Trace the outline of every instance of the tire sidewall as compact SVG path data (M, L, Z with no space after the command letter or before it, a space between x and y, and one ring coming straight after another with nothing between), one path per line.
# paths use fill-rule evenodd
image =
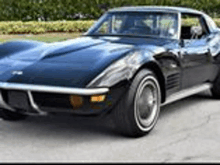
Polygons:
M144 69L137 73L132 82L129 88L127 93L125 93L125 97L120 101L119 105L115 110L116 113L115 118L117 118L117 123L116 123L118 127L122 133L133 137L139 137L144 135L151 131L154 127L157 121L159 115L160 109L161 95L160 86L158 80L156 76L152 71L145 69ZM135 102L137 95L137 91L139 87L140 89L140 85L143 81L147 81L152 78L156 85L158 93L158 98L159 98L158 102L159 104L157 108L157 113L152 124L151 125L148 129L142 129L138 123L137 120L135 109Z
M145 77L144 77L141 79L136 91L134 98L133 104L134 110L133 114L135 119L135 122L137 126L140 130L140 131L145 132L150 132L148 131L152 130L156 123L157 122L160 111L160 107L161 97L160 87L156 77L152 72L150 73ZM154 83L155 86L157 91L156 90L157 94L157 103L155 118L154 116L153 121L149 127L145 128L139 123L137 115L137 111L136 107L138 96L138 90L140 90L141 86L139 86L145 82L147 81L150 81Z

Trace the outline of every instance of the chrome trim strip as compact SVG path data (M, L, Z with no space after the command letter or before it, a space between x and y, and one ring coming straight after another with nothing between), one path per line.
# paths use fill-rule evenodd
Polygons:
M13 90L23 90L27 91L44 92L56 93L65 94L69 94L86 95L90 95L103 94L109 92L109 89L107 88L93 88L93 89L88 88L82 89L84 88L73 88L69 87L53 86L40 85L22 84L16 83L0 82L0 88L4 89Z
M192 87L188 89L183 90L179 92L175 93L171 95L166 99L165 103L161 104L161 106L163 106L169 104L173 102L184 98L195 94L201 92L212 88L212 84L210 83L206 83L204 84Z
M33 97L31 91L27 91L28 97L32 108L36 111L41 115L47 115L47 113L42 111L43 110L40 110L38 106L35 102Z
M181 13L178 13L178 40L182 39L181 38L181 30L182 20Z

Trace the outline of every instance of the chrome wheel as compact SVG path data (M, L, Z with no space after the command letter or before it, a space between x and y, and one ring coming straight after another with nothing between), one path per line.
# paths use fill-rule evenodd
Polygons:
M159 114L160 108L160 88L158 83L156 79L152 76L148 76L141 81L136 93L134 105L134 113L136 124L138 125L139 129L145 132L151 130L152 128L155 124L157 120Z
M161 93L159 81L157 80L157 76L152 71L147 69L142 69L144 70L139 71L133 80L127 92L117 105L113 113L114 115L114 120L118 130L123 134L127 136L138 137L145 135L151 131L154 127L156 125L160 110L161 97Z

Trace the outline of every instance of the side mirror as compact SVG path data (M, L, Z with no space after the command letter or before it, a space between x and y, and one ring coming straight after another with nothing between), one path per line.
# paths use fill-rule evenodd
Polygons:
M168 35L170 36L174 36L175 34L175 30L171 28L168 30Z
M190 31L192 36L191 38L198 38L198 36L202 35L203 31L202 32L202 27L198 26L192 26Z

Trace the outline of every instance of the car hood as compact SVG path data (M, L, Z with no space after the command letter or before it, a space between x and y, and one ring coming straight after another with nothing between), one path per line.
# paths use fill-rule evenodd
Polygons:
M78 39L61 42L50 44L43 43L28 49L24 49L12 52L3 50L4 47L2 47L2 52L8 52L1 55L0 64L0 81L28 84L48 85L59 86L84 87L96 76L103 70L112 63L125 55L135 47L129 44L124 44L114 43L101 39L96 39L89 37L83 37Z
M59 86L83 88L106 68L114 62L125 56L131 51L135 49L147 49L153 53L160 51L164 51L164 46L161 46L168 43L168 40L160 41L153 39L137 39L113 37L87 37L89 36L71 40L49 44L41 42L23 41L12 42L0 45L0 81L17 83Z

